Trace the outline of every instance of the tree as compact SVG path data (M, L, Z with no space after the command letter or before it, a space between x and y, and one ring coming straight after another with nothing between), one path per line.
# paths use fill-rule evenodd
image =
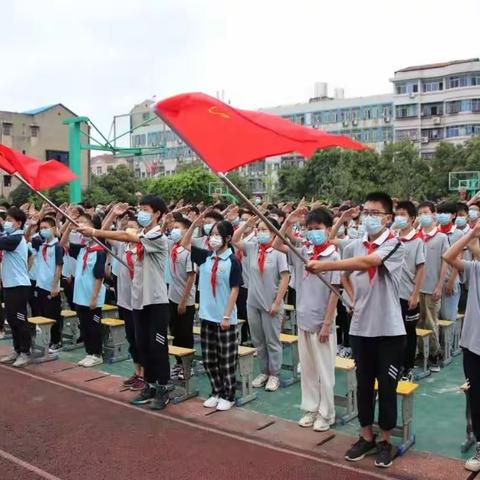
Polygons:
M13 205L20 206L25 203L32 201L34 195L30 189L21 182L10 194L10 203Z

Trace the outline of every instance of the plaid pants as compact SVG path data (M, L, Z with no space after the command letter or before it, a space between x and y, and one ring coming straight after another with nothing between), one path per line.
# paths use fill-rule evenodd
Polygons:
M212 395L220 397L231 402L235 400L235 389L236 383L235 374L238 350L236 325L231 325L228 330L223 331L218 323L202 320L201 323L201 341L203 364L209 378L212 388Z

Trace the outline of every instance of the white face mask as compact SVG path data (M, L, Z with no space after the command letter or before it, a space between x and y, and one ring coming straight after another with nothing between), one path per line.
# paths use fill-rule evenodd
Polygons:
M221 236L217 235L212 235L209 239L209 244L213 251L215 251L222 247L223 243L223 240Z

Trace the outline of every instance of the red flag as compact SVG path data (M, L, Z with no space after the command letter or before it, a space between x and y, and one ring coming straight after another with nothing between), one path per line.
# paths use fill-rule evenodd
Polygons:
M76 175L65 165L55 160L42 161L26 155L0 144L0 168L11 174L18 172L34 189L39 190L49 189L69 182L76 179Z
M251 162L273 156L296 151L306 157L311 157L317 149L337 147L354 150L364 150L369 148L345 136L334 135L315 129L298 125L275 115L259 112L236 109L210 96L200 93L188 93L175 96L156 103L155 112L173 130L216 172L226 172Z

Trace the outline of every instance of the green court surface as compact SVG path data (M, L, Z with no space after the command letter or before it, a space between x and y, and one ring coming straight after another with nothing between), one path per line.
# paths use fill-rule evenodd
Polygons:
M414 411L414 421L416 436L416 444L411 448L427 451L449 457L465 459L472 455L472 451L462 454L459 448L465 437L465 397L458 387L464 383L464 376L462 366L462 356L457 356L452 363L438 373L432 375L418 382L420 386L416 393ZM242 408L295 421L299 419L302 414L300 410L301 395L300 390L300 383L287 387L281 388L276 392L266 392L262 389L257 389L257 399L247 404ZM95 368L112 374L128 377L134 372L131 360L127 360L119 363L101 365ZM201 397L208 397L210 391L209 384L206 374L201 374L193 377ZM85 354L82 348L74 351L60 353L60 359L71 362L78 362ZM354 420L344 425L337 425L333 428L356 437L358 430L358 422ZM339 373L337 377L336 393L344 395L345 387L343 374ZM289 371L282 371L281 377L285 378L289 375ZM255 358L255 374L258 374L258 366ZM200 354L200 347L197 343L196 349ZM398 406L400 410L401 403L399 399ZM340 415L344 410L339 408Z

